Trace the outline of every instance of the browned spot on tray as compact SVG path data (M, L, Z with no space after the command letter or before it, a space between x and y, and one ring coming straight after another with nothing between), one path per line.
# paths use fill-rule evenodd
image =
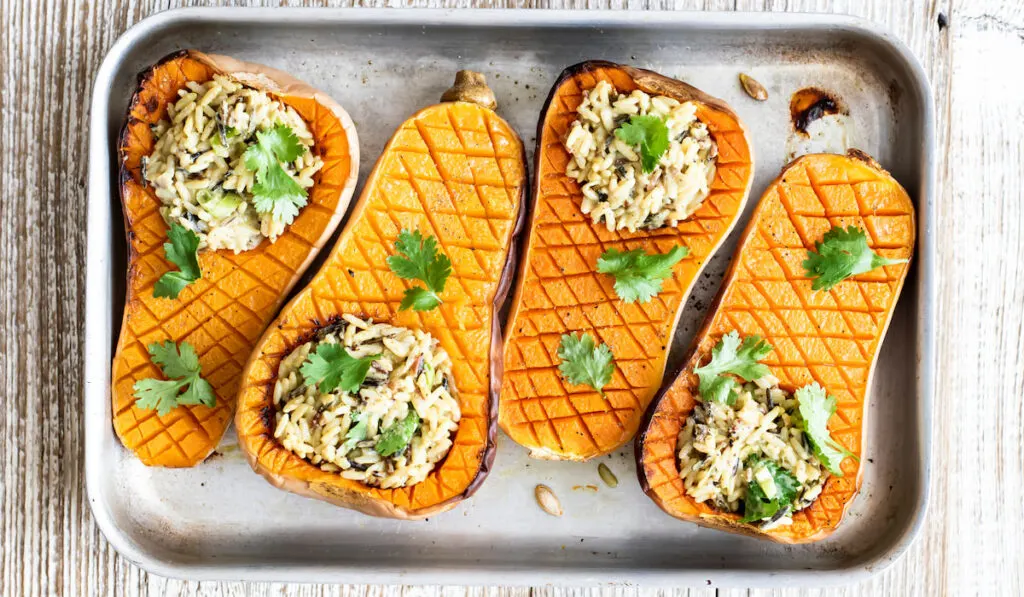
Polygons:
M808 126L813 122L827 115L848 113L847 109L840 99L832 93L816 87L807 87L797 91L791 96L790 107L791 121L796 131L806 134Z

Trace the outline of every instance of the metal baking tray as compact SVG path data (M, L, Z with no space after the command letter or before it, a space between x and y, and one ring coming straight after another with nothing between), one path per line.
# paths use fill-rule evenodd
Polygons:
M183 9L156 15L133 27L116 42L97 74L91 109L85 388L86 472L89 499L96 521L112 545L126 558L157 574L186 578L401 583L540 585L815 585L862 580L896 560L922 528L927 503L934 368L934 114L930 89L919 63L900 42L874 24L848 17L788 14L341 9L220 9ZM883 347L870 398L863 487L841 529L823 542L793 547L722 533L671 519L639 491L631 446L604 459L621 481L615 490L603 485L595 465L528 460L526 451L502 436L494 470L477 495L450 512L420 523L377 519L276 490L247 467L230 429L215 455L195 469L146 469L120 446L110 423L109 379L111 359L123 307L126 248L116 187L115 141L137 73L164 55L181 47L221 53L283 69L327 91L349 110L360 130L363 178L397 125L419 108L437 101L459 67L486 72L501 104L499 109L532 149L539 110L554 79L564 67L584 59L606 59L649 68L682 79L732 104L751 130L758 167L747 212L783 165L790 93L806 85L820 85L844 98L857 125L855 145L876 157L915 197L920 222L918 256ZM743 225L742 221L700 280L684 312L667 370L672 371L704 316ZM545 482L559 494L566 512L562 518L549 517L534 504L533 487ZM746 97L736 81L741 70L765 84L771 97L763 104Z

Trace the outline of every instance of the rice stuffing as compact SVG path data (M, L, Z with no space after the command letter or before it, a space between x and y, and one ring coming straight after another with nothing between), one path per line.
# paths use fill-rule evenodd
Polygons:
M374 322L346 314L341 321L321 330L314 339L298 347L282 360L274 390L276 414L274 435L284 448L324 470L379 488L397 488L421 482L450 451L461 414L452 377L452 364L448 354L431 335L426 332ZM341 345L354 358L381 355L374 360L357 392L349 392L339 389L322 393L317 384L305 378L301 369L311 353L324 343ZM394 430L403 425L415 426L407 443L401 446L395 445Z
M651 96L637 89L627 94L617 92L607 81L600 81L595 87L584 93L577 115L565 139L565 145L572 157L566 168L566 174L581 185L583 196L581 208L584 214L589 214L595 224L603 222L610 231L648 229L675 226L696 211L709 194L716 169L717 147L705 124L697 119L695 102L680 102L667 96ZM653 170L644 173L640 151L616 136L615 131L634 116L649 116L661 118L668 129L668 148L659 158Z
M757 482L763 492L771 498L775 490L770 475L765 475L765 460L790 473L797 483L795 498L787 507L783 507L769 520L759 522L762 529L792 523L791 514L807 507L820 495L829 473L814 454L808 438L799 425L798 400L794 395L778 387L778 380L770 375L744 384L732 405L712 402L698 402L679 434L679 468L686 492L698 502L711 502L719 511L738 512L742 510L750 485Z
M142 160L143 179L154 191L161 203L160 214L169 225L176 223L194 232L200 238L200 248L227 249L237 253L254 248L265 239L274 242L293 218L258 211L253 200L257 173L247 167L244 153L257 139L256 134L283 124L295 135L303 151L294 161L279 164L304 192L314 184L313 177L324 166L321 158L313 153L314 140L307 124L294 109L264 92L247 86L227 76L216 75L206 83L190 82L178 92L179 99L167 105L167 118L152 126L155 142L153 152Z

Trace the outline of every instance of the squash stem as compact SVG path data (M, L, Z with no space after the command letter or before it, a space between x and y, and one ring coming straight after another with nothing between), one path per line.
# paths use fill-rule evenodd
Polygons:
M467 70L461 70L457 72L453 86L444 93L441 98L441 102L451 102L462 101L474 103L491 110L495 110L498 106L494 93L488 86L484 74Z

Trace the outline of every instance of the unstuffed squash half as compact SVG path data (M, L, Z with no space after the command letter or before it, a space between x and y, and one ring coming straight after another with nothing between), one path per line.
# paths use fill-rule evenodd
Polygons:
M383 151L330 256L308 286L287 305L256 346L245 370L235 422L241 447L254 469L276 487L377 516L414 520L445 511L477 491L494 459L498 391L502 377L502 337L497 315L514 273L516 235L522 221L522 201L527 173L522 143L513 129L495 113L496 103L481 74L462 71L440 103L419 111L400 126Z
M652 404L635 444L641 488L669 515L701 525L788 543L810 542L824 537L837 528L860 486L864 452L865 406L878 353L906 277L915 241L915 211L907 192L871 158L853 149L848 155L819 154L802 157L789 164L768 188L749 223L714 304L682 368ZM729 401L714 402L718 392Z
M506 434L538 458L582 461L610 452L633 438L648 404L662 382L666 359L681 310L698 276L741 215L753 177L752 145L742 121L725 103L683 83L647 70L592 60L567 68L555 83L539 119L531 222L506 333L505 376L500 401L500 424ZM623 253L639 250L648 255L687 251L687 255L652 281L662 280L654 297L620 296L616 277L598 271L598 261L616 251ZM673 141L652 174L640 163L643 140L633 139L613 157L609 150L597 157L612 171L595 174L596 184L581 179L577 156L592 148L616 148L627 124L634 130L653 119L667 123ZM564 374L566 340L585 350L603 344L610 350L614 368L603 387L582 384ZM677 204L662 200L662 209L648 208L638 198L674 171ZM594 142L580 138L576 123L585 111L606 128ZM615 207L614 191L600 186L619 176L613 184L638 182L630 199ZM637 119L636 101L661 113ZM697 180L679 176L683 161L690 160ZM686 192L685 185L694 185L700 192ZM676 160L676 152L691 156Z
M120 191L129 251L126 302L112 370L111 397L114 429L124 445L148 466L189 467L205 459L216 447L232 416L243 367L250 352L290 290L335 229L350 202L358 174L358 141L352 119L338 104L323 93L278 70L187 49L166 57L141 74L120 139ZM227 181L243 169L233 160L273 124L288 139L297 131L303 156L281 168L284 184L300 185L303 206L287 225L282 219L264 218L251 207L253 181ZM186 250L178 259L197 258L188 275L169 260L165 245L173 234ZM171 341L178 366L154 363L171 357L150 350ZM183 394L173 380L190 371L201 373ZM151 401L139 401L140 388L148 383ZM258 122L256 114L281 116L271 122ZM194 397L203 395L208 404L196 404ZM169 117L168 104L180 118Z

